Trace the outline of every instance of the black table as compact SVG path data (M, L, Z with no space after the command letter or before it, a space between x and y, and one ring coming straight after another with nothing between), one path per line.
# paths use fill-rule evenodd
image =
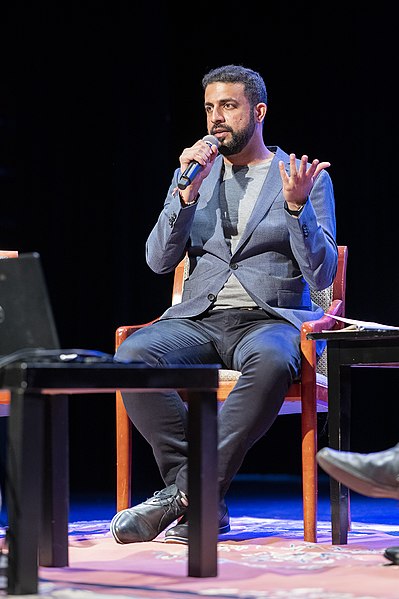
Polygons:
M328 377L328 421L329 443L331 448L344 451L350 451L351 388L351 371L352 367L363 368L399 368L399 330L383 330L330 331L307 334L308 339L325 339L327 343ZM348 510L349 491L345 486L330 477L330 491L332 534L332 544L346 544L349 525Z
M90 393L108 393L116 390L148 392L173 389L184 392L188 405L189 433L189 516L188 575L198 577L217 577L218 501L217 470L217 409L218 365L151 368L146 366L114 363L59 363L26 361L10 365L2 369L0 388L11 389L11 398L7 447L7 486L6 490L9 526L8 594L36 594L38 589L38 566L59 567L68 566L68 522L69 500L68 459L68 395Z

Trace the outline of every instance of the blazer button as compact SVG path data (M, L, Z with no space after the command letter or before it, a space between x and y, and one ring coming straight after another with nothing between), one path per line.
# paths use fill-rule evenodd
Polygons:
M208 296L207 297L210 302L213 302L216 298L217 297L213 294L208 294Z
M238 264L236 263L232 263L231 265L230 263L230 267L233 271L234 270L238 269Z

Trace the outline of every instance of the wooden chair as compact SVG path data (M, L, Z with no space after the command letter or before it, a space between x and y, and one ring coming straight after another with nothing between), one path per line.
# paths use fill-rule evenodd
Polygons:
M347 259L348 251L347 246L338 246L338 268L334 282L330 287L320 292L312 292L312 299L325 310L325 315L320 319L303 323L301 330L301 345L302 363L300 379L293 383L286 396L279 414L301 413L302 441L302 460L304 541L317 542L317 464L316 460L317 446L317 412L326 412L328 400L326 351L317 360L315 342L306 338L308 333L338 328L343 326L326 314L345 316L345 302ZM117 507L118 511L130 507L131 497L132 429L130 420L125 409L120 392L116 392ZM234 386L240 374L240 372L220 369L219 376L218 401L224 401ZM181 301L187 260L183 259L175 271L172 298L173 305ZM146 323L128 326L120 326L116 331L116 349L129 335L158 319Z
M0 390L0 417L4 416L8 416L9 410L10 395L9 391ZM18 251L14 250L0 250L0 259L14 258L18 257Z

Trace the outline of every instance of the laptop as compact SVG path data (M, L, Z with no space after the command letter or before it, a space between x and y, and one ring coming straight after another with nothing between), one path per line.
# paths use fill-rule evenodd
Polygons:
M75 349L61 350L57 330L39 253L20 253L18 257L0 259L0 368L15 360L29 358L68 361L113 361L113 356L96 350Z
M39 254L35 252L33 253L19 254L18 258L6 258L0 260L0 355L6 355L25 348L40 348L55 349L60 347L57 331Z

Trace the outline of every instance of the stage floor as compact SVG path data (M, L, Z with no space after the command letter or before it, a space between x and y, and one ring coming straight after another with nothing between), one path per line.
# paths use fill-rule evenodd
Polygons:
M163 534L152 542L121 546L115 543L109 532L109 522L114 514L114 498L107 496L71 496L69 548L70 564L68 568L40 568L39 596L55 599L88 599L112 597L179 599L207 598L234 599L399 599L399 566L393 566L382 556L385 548L399 545L399 502L394 500L372 499L351 493L352 528L346 546L332 546L327 477L320 479L318 543L303 542L303 528L300 479L292 476L240 476L234 482L228 497L231 520L231 532L220 537L218 548L219 576L208 579L187 578L187 546L163 543ZM4 571L0 581L0 596L6 596ZM4 526L0 531L0 541L4 543ZM138 495L135 502L145 498Z

